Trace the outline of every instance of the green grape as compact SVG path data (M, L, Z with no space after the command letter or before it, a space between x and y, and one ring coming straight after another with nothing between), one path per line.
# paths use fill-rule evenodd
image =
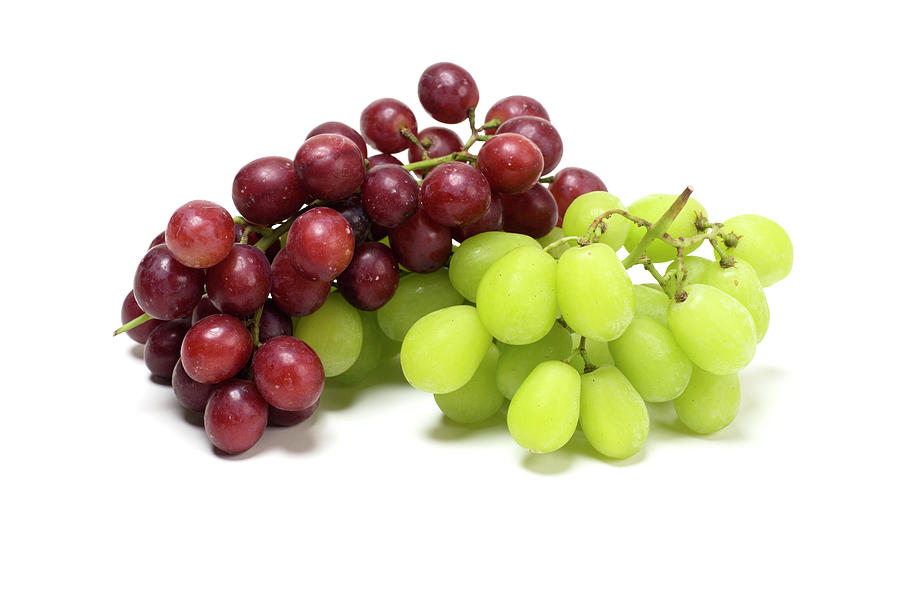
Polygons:
M554 227L548 234L542 237L537 240L539 244L542 248L548 246L554 242L564 237L563 230L559 227ZM557 259L568 249L577 246L577 241L571 240L560 245L550 249L548 252L551 256Z
M684 260L686 274L683 283L684 286L696 283L705 283L704 279L709 271L718 267L717 263L711 260L701 257L693 256L686 256ZM674 260L666 269L665 276L674 279L676 271L680 268L677 260Z
M321 307L310 315L294 320L294 336L304 341L316 352L322 363L326 377L333 377L350 369L360 355L363 343L363 326L359 311L352 306L338 293L331 293Z
M620 199L608 192L602 191L592 191L577 197L567 209L563 220L562 229L564 236L586 236L589 228L598 216L612 209L625 209L624 205ZM620 215L614 215L605 220L607 227L603 234L599 234L599 228L593 240L607 245L614 250L621 248L629 231L631 222Z
M588 338L604 340L614 339L623 333L634 316L635 294L631 280L613 250L604 243L570 249L558 260L557 283L559 307L563 318L572 329Z
M587 339L585 348L588 361L595 366L611 365L615 364L612 356L609 350L609 346L607 342L601 340Z
M381 358L382 362L389 360L399 355L401 349L402 343L401 341L393 340L384 335L382 342L382 353Z
M452 284L466 299L475 302L479 284L488 269L500 258L513 249L524 246L542 248L537 241L527 235L495 231L481 233L466 239L456 248L451 259L449 270L449 277Z
M651 222L657 221L667 210L678 196L667 194L655 194L638 199L628 208L628 212ZM689 237L699 233L695 226L695 222L698 216L706 217L707 213L701 204L693 198L689 198L685 206L666 231L673 237ZM647 246L645 253L654 263L671 261L676 258L675 248L656 238ZM632 223L625 241L626 250L631 251L637 244L648 230ZM701 242L684 249L687 254L698 248Z
M576 429L579 415L580 377L574 368L560 361L545 361L536 366L519 388L510 402L507 418L509 430L514 440L521 446L533 452L540 453L555 451L567 443Z
M695 368L689 384L682 394L674 400L674 408L680 420L691 430L700 434L708 434L721 430L733 421L737 414L740 406L740 383L737 374L717 375Z
M435 401L440 409L448 418L459 423L467 424L485 420L495 414L503 404L504 397L497 388L495 381L497 364L500 352L492 343L471 379L458 389L446 394L434 394Z
M406 379L416 388L429 393L445 394L461 388L474 374L491 344L491 336L482 324L474 307L459 305L438 310L419 319L409 330L403 341L400 354L401 366Z
M757 336L757 344L763 339L768 328L770 316L769 309L764 289L754 269L749 262L737 259L732 267L722 268L717 265L707 271L706 275L701 283L716 287L737 300L747 309L753 319Z
M478 314L487 329L494 337L507 344L529 344L542 338L550 331L557 317L556 262L551 256L536 246L526 245L511 250L489 267L479 283L476 303ZM563 254L563 260L570 254L578 250L574 249Z
M578 354L572 355L568 362L579 374L583 374L585 367L585 363L583 358L580 353Z
M590 444L600 453L611 458L622 459L634 455L642 448L649 430L649 418L646 406L638 392L625 376L614 366L604 366L581 377L581 396L580 419L581 428Z
M442 269L426 274L415 273L402 277L392 298L383 306L376 311L378 324L388 337L397 341L402 341L410 327L421 317L439 309L461 304L464 298L452 287L447 269Z
M671 302L668 313L669 327L679 345L694 364L707 371L720 375L735 373L749 364L755 352L756 334L753 318L740 302L717 288L703 284L693 284L686 287L687 299L681 302Z
M692 364L667 327L647 316L636 315L623 335L609 343L609 351L617 368L625 375L646 402L666 402L678 396L687 386L691 376Z
M733 233L741 237L734 248L726 248L726 253L736 258L745 260L753 266L763 286L767 287L786 277L792 269L793 255L792 242L784 229L772 220L758 215L747 214L731 218L724 222L721 233L726 234Z
M572 351L571 336L560 324L554 324L546 336L535 342L524 345L508 345L502 348L496 371L496 385L505 398L512 398L522 383L535 367L542 362L549 360L563 360L569 357Z
M664 326L667 326L667 311L670 300L669 296L659 288L654 288L644 284L634 286L635 298L635 307L634 311L636 316L641 315L649 317L655 320Z
M351 367L342 373L333 377L333 381L342 385L353 386L362 382L372 374L378 367L382 359L384 343L388 340L378 325L375 313L368 311L358 311L362 324L363 335L361 349L358 357Z

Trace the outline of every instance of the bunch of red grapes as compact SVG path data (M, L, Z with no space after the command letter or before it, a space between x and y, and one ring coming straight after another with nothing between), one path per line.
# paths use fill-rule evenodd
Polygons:
M438 122L452 124L468 121L472 133L466 143L453 130L439 126L418 130L415 115L407 105L391 97L376 100L362 110L359 131L339 122L326 122L311 130L293 159L275 156L255 159L237 171L231 195L240 217L233 218L224 207L209 201L191 201L178 208L138 265L132 288L122 307L123 330L144 346L144 360L152 375L171 382L176 397L185 408L203 413L206 432L215 448L230 454L246 451L260 439L267 425L288 426L305 420L316 410L326 377L322 362L310 346L292 335L292 317L304 317L318 310L334 290L360 311L375 311L391 299L404 272L429 273L446 266L454 243L481 232L500 230L542 237L560 223L567 207L578 195L607 188L595 174L581 168L567 168L541 180L559 164L564 146L543 105L527 96L509 96L492 105L481 128L474 125L479 93L472 76L460 66L444 62L427 67L418 83L418 96L424 109ZM393 155L406 151L409 165ZM369 157L367 145L381 152Z

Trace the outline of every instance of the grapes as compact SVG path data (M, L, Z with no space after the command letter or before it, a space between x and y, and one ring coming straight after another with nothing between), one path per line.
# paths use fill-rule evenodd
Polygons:
M646 406L638 392L621 371L611 366L604 366L581 377L581 389L580 424L587 440L600 453L611 458L622 459L632 456L642 448L649 431L649 418Z
M496 119L500 119L501 123L518 116L535 116L550 121L549 114L540 102L527 96L517 95L506 97L498 101L488 110L485 119L485 123ZM485 129L485 133L490 135L496 133L496 128Z
M310 196L327 202L347 197L359 188L365 175L364 157L359 148L351 139L339 134L323 133L307 139L299 148L294 160L295 173L300 185Z
M230 315L220 314L206 317L193 325L184 337L181 347L181 359L183 367L188 376L201 383L219 383L237 375L249 360L252 352L252 338L250 333L240 320Z
M427 274L413 273L401 279L394 295L386 304L377 310L377 321L381 329L388 338L401 342L412 325L420 318L439 309L462 304L464 298L452 287L447 269L441 269Z
M488 209L491 201L491 189L486 178L475 168L465 163L449 162L434 167L425 178L422 187L422 208L435 223L449 227L458 227L472 224L479 220Z
M625 206L616 196L604 191L594 191L580 195L569 205L562 222L563 236L584 236L597 217L610 210L617 209L624 210ZM607 245L614 250L618 250L623 245L631 227L631 222L619 215L613 215L605 220L606 230L602 233L597 229L593 239Z
M206 286L208 295L213 304L219 311L241 317L250 316L264 303L270 292L272 279L271 267L264 253L255 247L242 244L234 244L230 253L221 261L206 271Z
M693 363L702 369L718 375L726 375L743 369L752 359L755 352L757 335L752 317L740 302L717 288L702 284L693 284L686 287L687 299L682 302L673 302L668 309L669 327L677 342Z
M264 157L252 161L240 169L235 177L232 188L232 198L238 211L247 221L262 225L270 225L287 219L303 206L307 199L307 195L296 176L294 164L290 159L281 157Z
M507 133L493 136L485 142L478 154L478 167L489 182L492 189L503 194L517 194L525 191L537 184L544 167L543 158L537 144L517 133Z
M276 257L272 264L272 285L271 292L272 298L279 309L289 316L296 317L301 317L312 313L319 309L326 300L331 289L331 280L315 281L305 278L295 269L288 256L286 251L282 250Z
M314 281L324 280L331 281L347 267L352 259L355 244L353 233L346 219L333 209L325 207L316 207L303 214L291 225L288 235L285 250L293 266L302 277Z
M191 324L194 324L203 318L215 314L220 314L223 312L215 306L207 295L203 295L191 313Z
M451 232L453 239L461 242L468 238L487 231L501 231L503 228L503 206L501 197L497 193L492 193L490 203L487 210L481 218L473 223L459 227L451 228Z
M720 267L714 263L706 272L701 282L719 289L739 301L747 310L753 319L757 336L757 344L762 340L768 328L770 315L768 304L763 287L753 267L747 262L743 260L736 260L733 266L725 268Z
M708 272L714 269L718 268L715 262L708 259L696 256L688 256L684 258L685 273L683 281L683 285L689 285L695 283L704 283ZM680 267L677 261L673 261L666 270L666 277L674 277L676 272Z
M503 396L511 399L530 372L539 364L548 360L565 360L572 352L572 343L570 334L560 324L554 324L546 336L535 342L523 345L507 345L502 349L496 368L496 386Z
M144 311L140 308L135 299L133 291L130 291L123 302L121 310L121 320L123 325L140 316ZM127 331L127 335L137 342L142 344L145 343L149 335L162 321L156 319L151 320Z
M609 341L622 335L630 323L634 314L635 296L631 281L615 254L609 247L602 243L568 250L559 259L557 283L559 307L563 318L573 330L588 338Z
M379 328L375 312L360 310L359 315L362 324L363 338L359 355L351 367L342 373L332 378L333 381L341 385L351 386L361 383L375 371L383 360L388 358L390 341Z
M474 374L463 386L451 392L444 394L434 394L435 401L440 409L448 418L459 423L473 423L485 420L497 413L503 403L504 397L497 388L495 381L499 352L495 345L491 344Z
M740 384L737 374L716 375L695 367L689 383L681 395L675 399L673 405L680 421L694 432L701 434L713 433L726 427L737 415L740 405Z
M376 166L385 165L392 165L403 166L402 161L389 154L378 154L368 158L369 168L370 170Z
M527 344L539 340L549 332L555 321L558 312L556 296L556 261L546 253L534 246L523 246L511 250L487 269L478 286L476 300L478 314L488 331L499 340L508 344Z
M318 407L318 402L308 408L303 410L295 411L284 411L270 405L268 408L268 418L267 425L275 427L290 427L305 421L310 418Z
M421 130L417 136L419 140L425 147L429 159L446 156L462 150L463 142L456 133L449 129L442 127L431 127ZM411 145L408 151L408 162L413 163L423 160L424 157L422 148L416 145ZM418 170L417 174L424 175L424 170Z
M747 214L728 219L723 224L722 233L738 235L737 246L726 248L726 253L736 258L745 260L752 265L762 285L767 287L786 277L791 271L793 259L793 246L788 234L774 221L758 215Z
M314 351L305 342L290 336L279 336L264 343L254 354L252 364L253 380L260 394L271 405L283 411L296 411L305 410L317 404L324 386L325 375L322 363Z
M471 74L460 66L447 62L441 62L429 66L420 77L418 85L418 97L422 105L428 113L438 121L450 124L459 123L467 119L468 110L476 107L479 100L479 91Z
M410 108L398 100L390 98L383 98L370 103L362 112L360 122L361 133L367 143L383 153L392 154L400 152L411 146L411 142L401 134L401 130L406 129L416 135L417 125L415 117Z
M363 328L359 313L339 294L329 294L324 304L316 311L295 321L294 336L307 343L320 359L326 377L332 377L347 371L355 362L360 354L363 341Z
M165 234L166 244L175 260L188 267L199 268L211 267L223 259L229 252L234 241L235 226L232 218L224 208L212 202L201 200L196 200L184 204L175 211L169 221Z
M264 343L272 338L284 335L291 335L293 330L293 324L289 316L282 312L274 301L270 299L265 302L262 312L260 316L258 336L260 343Z
M451 260L449 270L449 277L454 287L468 300L474 302L481 279L494 262L507 253L515 248L528 246L539 249L542 247L533 239L525 235L502 232L484 232L467 239L456 249Z
M698 217L706 217L706 210L693 198L689 198L685 206L667 230L668 234L674 238L693 236L699 232L694 225ZM628 210L632 214L652 222L658 220L675 200L677 196L666 194L656 194L641 198L633 203ZM657 239L652 241L646 249L645 254L654 262L666 262L676 259L676 252L674 248L661 240ZM632 223L625 241L625 247L630 252L639 242L647 230ZM688 254L699 247L700 241L685 250Z
M442 267L450 257L452 250L452 236L449 228L433 221L424 210L419 210L415 215L389 233L390 246L394 252L400 264L410 271L421 273L433 272Z
M519 194L502 194L503 204L503 226L505 231L523 234L538 238L548 234L553 228L557 220L557 206L552 196L545 186L538 184Z
M607 191L607 187L597 175L585 169L574 167L567 167L557 172L549 186L550 191L557 202L559 215L557 225L562 226L564 217L570 205L575 199L584 194L595 191Z
M268 406L252 382L236 379L232 379L214 387L209 396L204 415L204 427L212 444L226 454L237 454L250 449L261 437L266 426L268 415Z
M473 377L491 343L491 336L482 324L474 307L462 305L440 309L421 318L410 328L403 341L400 354L402 370L408 381L415 387L423 391L436 394L446 394L459 389Z
M661 290L645 284L634 286L635 300L635 305L634 312L637 317L639 315L652 318L662 325L667 327L668 323L667 312L669 304L669 297Z
M133 282L133 292L136 302L143 311L155 319L164 320L171 320L189 315L203 295L204 277L203 271L185 266L176 260L166 244L150 248L138 265ZM233 243L229 238L229 247Z
M391 250L385 245L375 242L367 242L356 248L353 259L348 266L337 278L337 285L340 292L348 302L360 310L373 311L385 305L395 293L399 282L399 270L397 260Z
M418 210L420 194L418 185L410 173L401 166L391 165L381 165L370 169L364 180L360 191L362 205L369 218L375 223L383 227L392 228L396 227L410 218Z
M561 137L556 129L548 120L534 116L524 115L511 118L503 122L497 130L496 134L511 133L520 134L535 143L541 153L544 165L541 175L549 173L559 164L563 151L563 143Z
M362 205L360 196L355 194L348 197L329 204L330 208L340 213L347 221L353 233L355 243L360 244L366 240L369 234L371 224L371 220L365 211Z
M198 382L190 378L185 371L179 357L172 374L172 387L177 400L184 408L194 412L203 412L207 403L210 394L214 386L210 384Z
M578 422L581 384L578 372L571 366L559 361L547 361L539 364L528 376L511 399L507 419L510 434L519 445L533 452L543 453L555 451L567 443L574 433Z
M358 131L343 123L335 121L330 121L321 124L313 129L306 135L306 140L316 135L326 133L342 135L353 141L358 148L363 158L367 158L368 149L365 141Z
M185 318L161 323L149 334L144 346L144 363L152 375L167 380L173 376L173 371L179 359L182 342L190 327L190 323Z

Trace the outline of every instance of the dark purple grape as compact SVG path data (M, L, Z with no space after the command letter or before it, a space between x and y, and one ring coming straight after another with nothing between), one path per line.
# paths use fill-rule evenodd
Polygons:
M151 248L140 262L135 274L133 285L134 296L141 309L152 317L162 320L171 320L189 315L200 299L203 293L204 275L202 270L188 267L177 261L167 246L163 244Z
M374 167L387 164L390 165L396 165L403 166L403 162L389 154L378 154L368 158L369 163L368 167L370 171Z
M438 121L450 124L459 123L466 120L468 109L477 107L479 99L479 92L474 80L470 73L458 65L446 61L429 66L421 75L418 85L418 96L422 105L428 113Z
M191 323L193 324L206 317L215 314L222 314L223 311L219 310L213 303L211 299L206 295L203 295L193 310L191 316Z
M271 267L266 255L255 247L242 244L234 244L230 253L226 258L206 271L206 285L207 293L213 304L222 312L241 317L250 316L264 303L271 289Z
M152 375L168 380L172 377L175 366L179 359L182 342L190 327L188 319L178 319L161 323L148 337L144 347L144 358L145 364Z
M607 187L597 175L585 169L574 167L568 167L560 170L555 176L554 181L548 186L558 205L558 217L557 226L561 227L563 218L567 209L577 196L593 191L607 191Z
M552 195L545 186L538 184L525 192L518 194L502 194L503 210L503 223L504 231L523 234L536 238L542 237L550 232L556 224L558 211L557 205Z
M373 222L370 229L369 241L380 241L387 237L390 233L390 229L381 226Z
M485 123L495 119L500 119L501 123L515 117L527 115L540 117L549 121L550 117L545 108L536 100L527 96L517 95L513 95L502 99L495 103L488 111L485 118ZM496 132L496 128L485 129L486 134L491 135Z
M181 360L186 373L196 381L204 383L217 383L228 379L238 374L251 357L253 345L251 334L243 323L235 317L225 314L218 314L202 319L192 326L185 336L181 348Z
M288 427L296 425L306 420L313 415L319 405L318 401L305 410L293 411L287 411L281 410L273 406L269 405L268 421L268 425L274 427Z
M363 155L353 141L342 135L326 133L316 135L306 140L299 149L294 160L295 173L303 189L311 196L326 202L341 199L355 192L361 184L365 174L365 165Z
M452 236L456 241L461 242L470 237L488 231L503 231L503 207L502 200L499 194L493 193L491 199L488 209L482 217L477 221L469 225L451 229Z
M421 191L422 208L435 223L449 227L458 227L474 223L482 217L488 209L491 199L491 187L484 175L471 165L459 162L448 162L432 168L424 180Z
M247 221L262 225L269 225L283 221L297 212L307 200L307 195L296 176L293 162L289 158L279 157L264 157L252 161L239 170L233 182L232 197L237 210Z
M421 209L412 217L389 233L390 246L400 263L410 271L422 273L427 273L435 271L443 266L449 258L452 251L452 236L448 227L436 223Z
M414 214L418 208L420 192L419 187L412 175L402 167L394 165L382 165L369 170L361 188L361 196L362 206L372 222L387 228L392 228L398 226Z
M548 121L539 117L525 115L512 118L503 122L497 130L497 134L510 133L516 133L522 135L536 144L542 155L544 163L542 174L546 174L552 171L560 162L563 152L563 142L556 128Z
M394 294L399 284L399 270L397 260L390 248L378 242L368 242L358 246L350 264L337 279L338 290L349 303L361 310L373 311L379 308L388 302Z
M318 310L326 300L331 289L331 280L313 281L301 276L293 266L285 251L281 251L276 257L272 264L272 288L271 295L278 308L289 316L298 317L306 316Z
M121 317L123 326L124 325L145 313L136 302L133 291L124 298L121 310ZM129 337L135 341L142 344L146 342L147 338L154 329L164 321L156 319L151 320L131 329L126 332Z
M358 131L343 123L335 121L328 121L316 127L307 134L306 140L316 135L324 133L329 133L342 135L352 140L357 145L364 159L367 157L368 151L365 141Z
M165 244L165 231L160 232L153 240L148 248L148 249L161 244Z
M526 191L537 183L543 170L543 158L537 145L523 136L513 133L507 133L494 136L484 143L478 154L478 168L487 179L494 191L505 194L514 194Z
M317 354L304 342L292 336L281 336L264 343L255 353L252 363L253 379L262 397L271 405L284 411L294 411L307 409L318 403L324 386L325 375L323 366Z
M184 204L175 211L169 221L166 231L166 244L177 261L186 266L194 268L207 268L216 264L228 254L234 241L234 221L225 208L213 202L202 200L195 200Z
M258 335L260 343L264 343L270 339L284 335L291 335L293 330L293 326L291 318L279 309L273 299L270 299L265 302L259 321L259 331Z
M210 394L213 388L213 384L200 383L190 378L184 369L180 359L179 359L172 373L172 385L176 398L183 407L194 412L203 412Z
M359 195L355 194L348 197L329 204L329 207L338 212L346 219L353 233L356 245L364 242L367 238L371 224L371 220L365 212Z
M229 454L238 454L251 448L262 437L268 418L268 406L252 382L236 379L232 379L213 387L204 412L204 426L211 443L222 452Z
M362 111L360 123L360 130L367 143L383 153L392 154L406 150L412 143L400 133L402 129L408 129L412 134L417 134L417 124L414 114L408 106L398 100L390 98L382 98L371 103Z
M335 210L325 207L316 207L300 216L290 227L285 250L293 266L301 276L311 280L331 281L346 268L353 256L354 244L354 235L346 219Z

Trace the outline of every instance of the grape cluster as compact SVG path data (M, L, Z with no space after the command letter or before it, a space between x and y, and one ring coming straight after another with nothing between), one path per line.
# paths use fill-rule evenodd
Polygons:
M493 104L480 127L474 118L480 95L472 75L455 63L430 65L419 79L418 97L426 112L441 124L469 123L468 140L442 125L419 130L414 112L398 99L380 98L362 109L359 131L333 120L311 130L292 159L272 155L251 161L236 173L231 191L238 218L219 204L198 199L179 206L140 262L122 308L122 331L144 346L144 360L151 374L170 383L184 408L202 413L211 444L225 453L241 453L256 444L267 426L289 426L306 420L315 411L327 380L358 386L385 361L399 355L403 373L414 387L433 394L439 408L452 420L468 424L492 417L509 401L507 420L513 440L533 452L550 452L566 444L579 424L590 443L605 456L624 458L640 450L649 428L646 402L672 402L684 425L702 434L717 431L733 420L741 400L737 372L749 363L767 328L769 313L763 288L787 276L793 259L790 238L775 222L751 214L715 224L687 189L679 196L659 194L639 199L627 208L592 171L573 167L559 169L564 145L545 108L533 98L512 95ZM625 269L641 264L659 283L634 285ZM689 255L706 241L712 246L716 261ZM393 155L406 151L406 165ZM655 265L670 263L663 274Z

